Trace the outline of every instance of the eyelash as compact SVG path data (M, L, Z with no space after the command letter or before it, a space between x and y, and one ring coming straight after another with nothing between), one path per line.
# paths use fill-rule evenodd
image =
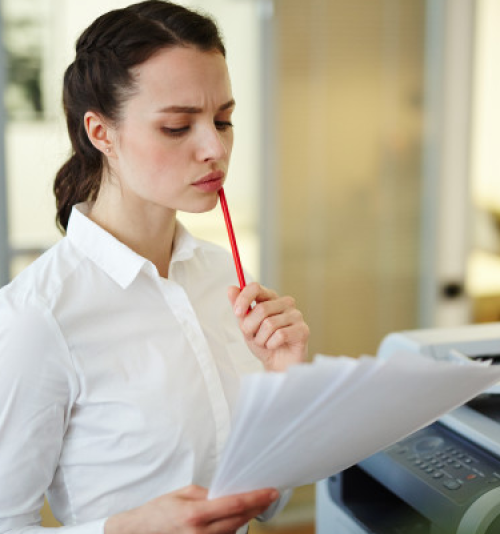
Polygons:
M231 128L234 126L232 122L228 121L215 121L215 124L218 130L223 131L228 130L226 129Z
M189 131L190 127L188 126L178 128L173 128L163 127L162 130L168 135L172 137L180 137ZM233 123L229 121L215 121L214 123L218 131L223 131L223 132L230 128L234 127Z

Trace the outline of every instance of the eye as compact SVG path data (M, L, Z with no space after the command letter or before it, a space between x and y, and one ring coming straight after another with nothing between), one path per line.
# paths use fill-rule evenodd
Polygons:
M221 131L225 131L228 129L233 127L233 123L229 121L214 121L215 127L216 125L217 130Z
M173 128L163 127L161 128L163 132L169 136L174 137L180 137L189 131L189 126L183 126L185 127Z

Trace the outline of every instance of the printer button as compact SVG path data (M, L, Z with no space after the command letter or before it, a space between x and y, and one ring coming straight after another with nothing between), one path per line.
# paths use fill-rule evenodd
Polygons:
M443 484L447 489L452 490L457 490L462 487L461 486L461 485L458 481L454 480L448 480L443 483Z

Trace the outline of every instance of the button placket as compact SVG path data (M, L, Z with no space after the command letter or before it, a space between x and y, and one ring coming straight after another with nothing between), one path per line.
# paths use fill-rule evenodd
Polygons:
M223 390L219 374L211 351L194 310L184 289L174 281L161 279L161 290L166 302L182 329L196 357L202 373L208 393L216 427L216 453L218 461L229 432L230 422L230 411Z

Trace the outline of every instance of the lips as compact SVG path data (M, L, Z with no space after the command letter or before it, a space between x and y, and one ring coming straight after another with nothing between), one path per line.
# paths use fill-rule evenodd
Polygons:
M224 172L219 170L217 171L213 171L197 181L192 184L196 186L206 184L212 182L219 181L223 180L224 176Z
M225 173L219 170L218 171L214 171L208 174L202 178L191 184L199 190L204 192L209 193L217 192L223 186Z

